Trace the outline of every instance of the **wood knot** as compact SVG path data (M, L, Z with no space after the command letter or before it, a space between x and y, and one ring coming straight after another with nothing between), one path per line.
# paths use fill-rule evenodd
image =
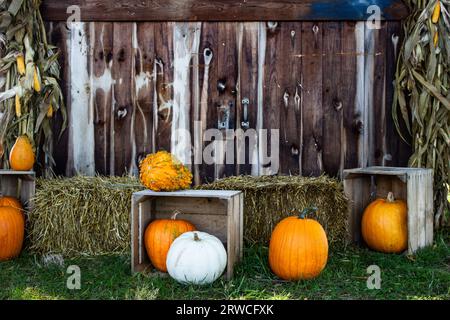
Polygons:
M220 79L219 81L218 79L217 85L217 89L219 93L224 93L226 89L226 79Z
M294 156L298 156L299 154L299 148L296 144L292 144L291 149L291 154Z
M364 124L362 120L358 119L357 118L354 122L353 127L354 131L360 134L363 133L364 128Z
M342 109L343 105L341 101L337 99L334 99L332 103L333 107L336 111L340 111Z
M127 107L122 107L118 108L118 109L116 113L117 119L120 120L124 119L127 115L128 112Z
M126 59L126 54L124 49L121 49L118 54L118 61L120 62L124 62Z

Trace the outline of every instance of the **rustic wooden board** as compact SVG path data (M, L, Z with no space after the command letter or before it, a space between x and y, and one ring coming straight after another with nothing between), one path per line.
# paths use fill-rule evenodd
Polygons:
M341 131L343 159L343 163L344 168L353 168L358 166L358 143L361 133L356 106L357 78L356 73L357 57L356 53L355 29L356 23L352 22L342 22L341 43L342 54L341 67L342 76L338 83L334 84L337 86L342 98L343 120L343 127Z
M155 40L155 55L156 59L155 63L156 83L154 95L155 97L154 116L153 151L165 150L170 152L171 146L172 113L173 97L173 61L174 57L173 46L173 23L166 22L155 24L154 32Z
M198 141L206 129L218 129L225 110L229 111L228 129L244 129L244 134L254 129L279 129L280 155L280 168L274 172L262 165L262 155L268 152L259 140L243 136L235 142L233 159L245 147L245 164L225 166L203 163L192 167L196 184L232 174L290 174L317 175L323 172L339 177L343 169L366 165L371 161L377 164L404 165L410 153L397 134L390 115L393 89L391 84L395 65L393 35L400 34L400 24L396 22L383 23L381 30L366 31L365 22L281 22L273 25L266 22L227 23L217 22L193 23L113 23L93 22L76 26L78 33L66 29L65 23L50 23L49 34L61 48L63 86L69 110L69 128L60 142L55 141L55 156L58 173L108 174L136 174L139 161L148 153L160 150L174 151L172 144L173 132L182 124L173 122L175 94L184 93L177 101L187 116L183 125L189 128L192 141ZM183 62L184 74L175 80L175 53L179 58L181 47L176 41L198 41L190 51L183 49L189 62ZM184 25L195 32L177 40L174 30ZM248 129L243 128L244 99L248 99ZM197 119L204 119L200 134L196 133L193 126ZM185 149L181 155L193 158L194 150ZM211 148L210 141L202 141L203 147ZM222 82L225 86L224 91L218 88ZM72 102L79 106L73 110ZM205 56L206 49L211 56Z
M278 100L280 119L280 174L297 175L301 173L301 148L302 122L301 109L302 89L301 84L302 80L301 65L302 67L301 25L297 23L287 22L282 22L280 28L281 46L279 50L280 74L278 81L281 87L280 94Z
M133 23L114 23L113 28L114 37L113 56L114 62L112 68L112 73L115 80L114 87L113 120L114 124L113 127L114 143L112 147L115 154L115 159L113 168L111 168L111 173L117 175L122 175L127 172L132 168L132 142L131 144L132 137L131 133L132 125L132 115L134 111L131 95L132 81L131 74L131 63L133 55L132 50L132 43Z
M223 136L223 142L218 155L221 159L220 164L216 166L215 178L220 178L235 174L235 155L225 151L230 148L234 151L234 137L228 137L228 130L234 130L236 127L236 120L237 66L236 60L237 56L236 24L232 24L220 22L217 24L218 30L218 50L217 55L218 81L225 85L224 91L217 88L219 95L216 104L218 109L217 116L217 123L224 123L220 129ZM231 165L226 163L232 162Z
M340 176L343 167L342 148L343 137L341 137L343 122L343 107L341 93L336 85L342 78L342 71L341 38L341 23L337 22L324 24L323 29L323 65L322 69L323 85L322 91L323 121L323 168L330 176Z
M200 47L200 51L203 55L200 60L203 65L202 71L199 76L200 82L202 86L200 99L201 101L202 125L202 131L208 129L217 129L218 110L217 106L219 93L217 87L219 79L218 72L218 68L219 62L218 57L219 43L218 39L219 35L218 23L212 22L206 22L202 24L202 38ZM199 167L199 171L203 182L212 182L215 178L215 165L212 163L206 163L203 158L202 164ZM203 145L205 147L211 143L211 137L204 136ZM204 50L208 50L206 54ZM212 151L207 153L211 154Z
M252 141L257 141L254 132L257 120L257 99L258 95L257 91L258 85L258 37L259 23L241 23L238 27L238 55L237 59L238 71L238 84L236 114L236 128L241 129L243 136L236 141L236 152L238 155L242 154L243 160L236 165L236 174L252 174L252 162L258 158L257 147ZM246 114L247 118L245 120L245 108L247 108Z
M154 30L155 25L152 23L141 23L133 25L133 38L132 83L133 112L134 111L132 120L134 136L132 147L132 152L133 174L137 174L138 164L145 156L153 151L153 144L154 100L155 76L154 72L155 64L155 37Z
M275 165L269 161L275 151L271 149L273 134L272 129L276 130L281 129L280 124L280 110L282 106L282 88L280 82L281 78L285 76L282 72L282 61L283 57L281 51L281 45L282 41L281 28L279 23L265 23L266 33L266 39L264 75L264 82L263 106L262 111L263 115L262 128L266 130L266 134L259 132L260 140L259 150L260 152L260 174L265 175L272 175L278 173L279 168L272 166ZM277 143L280 140L275 137ZM285 56L284 59L291 59Z
M91 90L94 97L94 123L95 145L95 167L97 172L103 174L108 174L110 171L112 158L114 160L114 150L111 150L111 129L113 124L112 119L114 119L112 112L112 90L113 82L112 74L113 52L113 23L94 23L91 37L91 43L93 44L91 61L93 66L92 81L92 86Z
M386 123L386 138L388 154L386 164L392 166L407 166L409 158L412 153L412 148L399 135L392 119L392 110L393 94L394 90L393 86L394 76L397 64L397 59L403 39L403 35L401 23L397 21L391 21L387 23L386 48L385 46L386 54L386 114L387 118ZM410 139L407 135L407 130L403 122L400 121L401 130L406 135L405 139ZM398 116L400 120L401 118L400 110Z
M65 23L54 22L46 23L46 28L48 31L48 41L59 48L60 54L58 60L61 68L60 81L60 87L65 98L66 96L65 103L67 111L69 114L71 106L69 96L70 98L70 57L69 53L70 51L67 45L70 36ZM53 129L54 135L53 148L58 151L53 153L53 157L56 164L54 170L55 174L60 175L66 174L68 155L69 129L64 130L61 135L59 133L61 132L63 121L61 113L59 112L53 114L56 120L57 121L53 121Z
M387 23L383 22L380 25L380 29L374 31L374 48L373 52L374 56L373 91L373 106L372 110L373 124L373 147L371 150L371 165L386 166L386 160L390 158L387 151L386 128L386 120L390 115L386 113L387 109L386 102L386 51Z
M366 20L369 16L366 9L370 5L376 5L380 7L383 19L401 19L407 16L407 8L400 0L373 0L362 2L358 2L351 0L303 0L299 1L289 0L199 0L192 1L178 0L151 0L145 1L139 0L115 1L91 0L73 0L69 1L53 0L45 0L42 9L44 17L49 20L67 20L67 6L76 5L80 7L82 20L87 21L252 21L275 20L279 21L296 20Z
M303 169L302 173L304 176L319 175L323 172L323 124L322 119L323 115L322 92L322 73L317 71L322 69L322 41L323 23L302 22L302 52L303 56L302 63L302 73L304 76L302 83L302 90L303 94L302 107L304 119L303 124Z

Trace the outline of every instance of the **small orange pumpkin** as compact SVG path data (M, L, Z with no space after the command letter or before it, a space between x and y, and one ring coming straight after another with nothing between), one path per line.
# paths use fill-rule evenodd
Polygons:
M170 219L162 219L151 222L146 229L144 237L145 248L152 264L155 268L163 272L167 272L166 260L169 249L174 240L183 233L196 230L195 226L190 222L183 220L176 220L177 216L180 212L176 211Z
M395 200L392 192L389 192L387 199L378 199L369 204L363 214L361 225L362 236L368 247L379 252L390 253L399 253L407 249L408 236L407 223L407 204L402 200Z
M0 207L5 206L7 206L12 207L21 211L23 211L23 207L21 203L17 198L8 196L0 196Z
M2 206L4 207L0 207L0 261L4 261L9 260L16 257L20 254L22 248L24 237L24 230L25 222L23 214L19 210L12 207Z
M328 242L326 234L322 226L315 220L305 217L311 210L315 211L315 208L305 209L299 216L293 216L283 219L275 228L270 239L269 252L269 264L273 272L279 277L286 280L291 280L310 279L318 276L325 267L328 259Z
M13 170L20 171L27 171L32 170L35 162L35 155L30 141L26 135L23 135L18 137L16 141L11 150L9 159L10 165Z

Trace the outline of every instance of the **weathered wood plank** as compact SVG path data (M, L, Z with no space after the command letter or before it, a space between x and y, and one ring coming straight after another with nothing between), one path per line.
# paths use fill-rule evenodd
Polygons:
M279 107L280 113L280 174L296 175L300 174L300 163L301 159L300 154L301 143L300 139L302 131L300 106L302 93L300 85L302 80L301 67L302 58L301 57L301 24L293 22L282 22L280 31L281 43L281 48L279 52L281 67L280 65L281 75L279 79L282 96L277 98L282 100Z
M261 175L272 175L278 173L279 168L273 168L274 164L269 162L270 157L279 150L272 150L271 146L272 134L272 129L280 130L280 111L283 101L283 94L280 82L282 77L286 76L282 71L282 56L281 49L282 41L281 28L279 23L270 22L266 24L266 38L265 61L270 62L265 65L264 81L263 110L263 129L266 130L266 134L260 133L260 140L261 144L259 146L261 155L260 159L262 167ZM279 138L274 141L279 144Z
M386 113L386 52L387 23L381 22L379 30L373 30L374 34L374 44L373 55L374 59L373 88L373 104L372 113L374 130L373 131L373 147L371 150L371 161L372 165L379 165L384 166L389 158L387 150L386 127L387 119L390 115Z
M132 144L133 154L132 164L133 174L137 174L139 163L145 156L153 151L153 139L154 93L155 79L154 70L155 60L154 23L138 23L133 25L133 58L132 62L133 94L133 117L132 121L133 127L133 135L134 139Z
M343 79L342 74L341 35L341 24L338 22L331 22L323 25L323 64L322 75L323 79L322 98L322 103L324 111L323 124L323 163L325 172L332 176L339 176L343 167L343 160L341 160L342 149L342 141L341 132L343 116L343 111L342 96L337 85Z
M86 21L265 21L269 20L280 21L307 20L366 20L369 16L366 9L370 5L376 5L380 7L383 19L401 19L406 17L408 11L405 5L399 0L373 0L361 2L357 2L350 0L264 0L197 0L193 1L177 0L138 0L116 1L90 0L73 0L69 1L53 0L45 0L42 9L45 20L64 20L68 19L67 6L76 5L81 8L81 20Z
M355 22L342 22L341 43L342 52L341 67L341 71L342 77L337 85L342 98L343 120L343 126L341 134L342 143L343 163L343 168L353 168L358 166L357 149L358 151L358 139L360 132L360 127L355 109L355 101L357 82L356 75L357 57L356 52L355 29Z
M365 31L365 22L357 22L354 28L356 60L356 79L355 102L354 110L355 114L355 127L358 133L357 138L357 159L358 167L367 167L369 159L368 154L370 130L368 110L368 103L371 103L372 95L368 95L368 90L372 89L366 82L370 80L366 78L369 68L372 64L368 66L366 60L366 54L369 46L366 41L371 40L370 33L366 34Z
M229 137L229 133L235 133L227 130L234 130L236 127L236 95L237 91L236 87L237 75L237 60L236 24L218 22L218 50L217 54L218 68L218 85L217 89L219 94L217 102L218 114L217 122L222 133L222 143L218 144L218 155L219 163L216 167L215 177L220 178L227 176L234 175L235 169L234 163L236 158L234 153L230 153L228 150L234 151L234 140L233 136ZM223 89L220 85L224 85Z
M154 94L155 104L154 108L153 139L154 151L165 150L170 152L171 148L171 135L173 111L173 61L174 57L173 50L173 30L174 24L169 22L155 24L154 36L155 38L155 70L156 78Z
M70 90L70 47L69 49L70 34L66 27L66 23L62 22L51 22L47 25L48 35L48 41L59 48L60 52L58 60L61 68L60 75L60 85L62 93L65 98L65 106L69 115L71 109ZM54 169L55 174L60 175L66 174L68 155L68 149L69 131L67 128L60 137L59 133L61 132L63 121L61 113L57 112L54 116L53 127L54 136L53 147L54 148L53 157L56 165Z
M192 95L191 80L191 63L193 54L198 54L200 42L201 23L175 23L173 38L174 44L174 73L173 92L174 96L172 126L171 147L171 151L179 160L190 168L192 156L190 131L191 99Z
M218 109L217 105L219 96L218 87L219 76L218 75L218 61L219 43L218 39L219 35L218 23L212 22L202 23L202 36L200 50L203 54L200 58L200 63L203 64L203 72L200 72L199 77L202 84L201 95L200 99L201 103L202 125L202 130L211 129L217 129ZM208 160L214 160L204 158L200 167L200 174L203 182L212 182L215 177L215 166L213 162ZM214 154L214 148L211 140L215 138L203 134L204 149L204 153L212 157Z
M236 166L236 174L251 174L252 170L252 164L258 157L256 145L257 141L257 136L255 131L257 118L257 92L258 70L258 33L259 23L241 23L238 28L238 34L237 38L238 44L238 83L236 113L236 128L243 130L236 141L236 152L239 160Z
M112 107L112 87L114 81L112 77L113 49L113 23L94 23L91 29L91 41L90 45L92 49L91 64L92 62L91 91L93 96L94 110L95 149L95 164L96 172L105 175L109 174L112 162L115 156L114 150L111 150L111 145Z
M67 175L79 174L92 175L95 173L95 155L94 150L95 146L94 133L94 124L93 103L90 88L90 80L91 66L89 61L90 57L89 35L90 31L90 23L72 23L70 33L70 66L77 66L71 68L70 77L71 90L70 93L70 109L69 118L70 124L69 128L68 161L68 167L66 171Z
M302 105L304 118L303 125L303 166L303 176L318 175L323 172L323 129L322 80L322 23L304 22L302 25L302 68L303 80L302 84L303 92L303 101Z
M412 153L411 148L400 136L395 126L392 116L392 107L394 91L393 81L397 64L397 59L403 39L403 34L401 24L400 22L393 21L387 23L387 29L386 44L385 48L386 52L385 58L386 68L386 114L387 118L386 125L387 156L386 165L403 167L408 165L408 160ZM407 129L401 120L400 123L402 133L407 135ZM397 117L401 118L400 110ZM409 139L409 135L404 138Z
M132 162L132 123L133 105L131 97L132 79L131 65L132 57L132 37L133 23L114 23L113 30L114 37L113 60L112 72L115 80L114 87L114 99L113 106L114 124L113 133L114 141L111 147L114 151L115 157L114 165L111 169L111 174L116 175L121 175L130 170Z

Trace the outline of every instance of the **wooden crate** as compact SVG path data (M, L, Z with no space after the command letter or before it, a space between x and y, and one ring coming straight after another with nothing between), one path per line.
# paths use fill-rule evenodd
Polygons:
M365 168L344 170L344 188L345 192L351 201L349 213L349 235L350 241L361 243L361 221L363 212L369 203L379 197L385 198L391 190L394 194L395 198L405 200L408 208L408 253L413 253L418 249L432 244L433 240L433 222L434 218L433 203L433 174L432 169L387 167L369 167Z
M134 193L132 198L131 231L132 272L140 272L151 267L145 248L143 239L146 228L151 221L157 219L169 219L176 209L182 213L179 218L193 223L199 231L203 231L218 237L224 244L227 250L228 260L226 275L227 280L232 278L234 265L242 259L243 251L243 193L239 191L201 190L189 190L174 192L155 192L147 190Z
M33 205L32 200L35 194L35 173L32 171L20 171L4 170L0 170L0 194L4 196L12 196L18 198L21 202L24 207L27 211L31 210Z

